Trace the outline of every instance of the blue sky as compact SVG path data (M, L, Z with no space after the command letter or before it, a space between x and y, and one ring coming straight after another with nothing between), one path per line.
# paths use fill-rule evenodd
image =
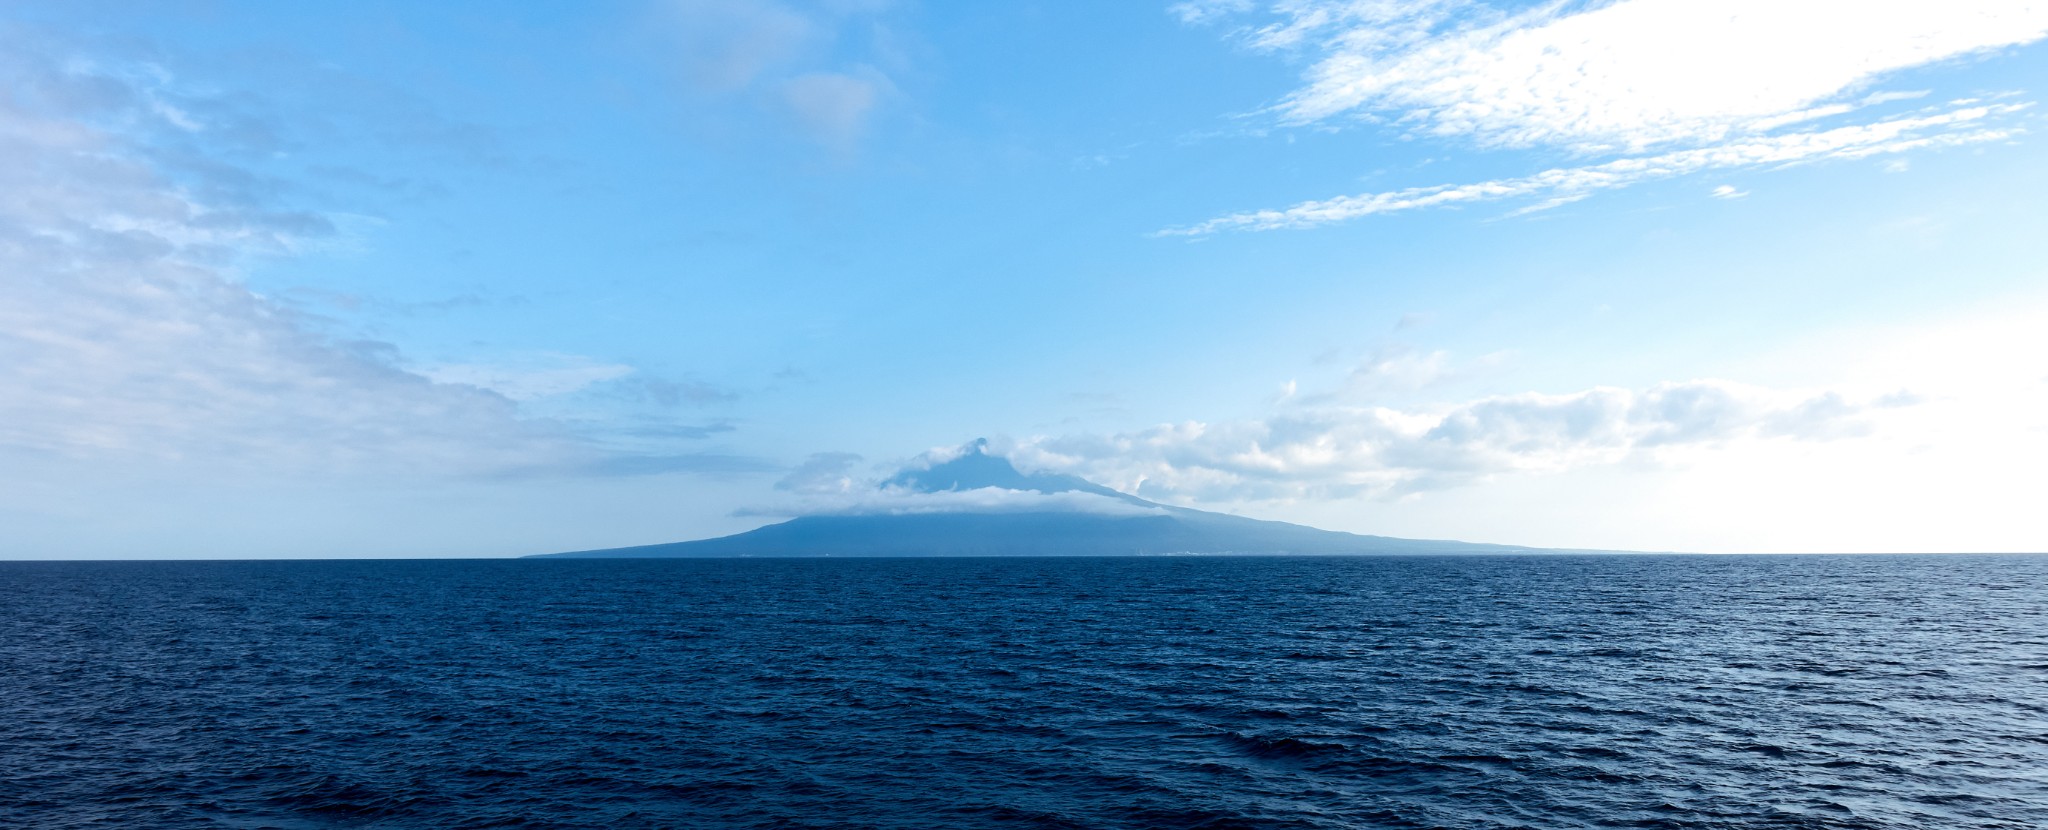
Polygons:
M2035 509L2048 456L2048 157L2039 140L2048 12L2031 3L1374 2L964 3L654 0L606 3L0 3L0 424L0 557L511 555L722 535L863 492L925 452L984 436L1023 466L1081 475L1161 501L1376 534L1559 546L1730 551L2048 549Z

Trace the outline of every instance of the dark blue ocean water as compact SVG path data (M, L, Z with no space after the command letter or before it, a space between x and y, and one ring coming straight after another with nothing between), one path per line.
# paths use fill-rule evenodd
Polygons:
M0 827L84 827L1549 828L2048 828L2048 557L1605 557L79 563L0 563Z

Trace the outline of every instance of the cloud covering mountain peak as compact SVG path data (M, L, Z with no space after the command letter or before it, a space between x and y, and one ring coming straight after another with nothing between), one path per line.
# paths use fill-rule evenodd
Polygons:
M1082 513L1113 516L1155 515L1165 512L1164 507L1071 475L1020 471L1006 456L990 453L988 439L982 438L953 449L928 452L887 478L870 483L857 481L846 470L858 457L843 453L820 454L799 467L780 487L806 496L797 503L744 511L748 515L817 516L900 515L944 513Z
M960 447L951 457L940 460L929 454L924 458L924 466L909 466L882 482L882 488L896 488L919 493L934 493L991 489L1034 492L1045 494L1076 492L1108 497L1143 504L1149 503L1076 476L1043 472L1023 473L1005 456L989 453L989 439L981 438Z

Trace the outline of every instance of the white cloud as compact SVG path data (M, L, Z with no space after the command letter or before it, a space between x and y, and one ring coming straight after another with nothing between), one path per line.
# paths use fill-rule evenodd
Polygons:
M1383 403L1390 399L1472 379L1494 371L1512 356L1509 352L1495 352L1470 360L1458 361L1446 350L1421 350L1401 343L1387 343L1366 355L1354 365L1339 388L1332 391L1302 394L1301 399L1305 403L1360 402Z
M611 454L556 423L525 417L511 397L552 394L626 369L594 363L519 376L472 367L443 367L463 383L441 383L398 367L396 350L385 344L342 340L319 332L311 320L250 290L234 278L234 268L254 254L287 254L332 226L319 215L249 200L203 199L161 175L132 144L153 129L186 129L147 104L155 97L110 74L84 76L19 52L0 64L0 79L25 94L0 99L0 245L0 453L17 460L32 457L85 477L147 464L200 465L271 475L333 475L359 470L455 476L687 466L685 459ZM89 118L121 124L122 136L96 127ZM697 459L733 467L742 459Z
M896 87L879 65L901 70L906 59L893 31L878 18L890 9L887 2L832 2L795 6L772 0L668 0L656 22L662 47L697 92L720 98L750 99L793 121L806 137L824 146L843 151L851 148ZM854 40L854 31L868 35L864 49L849 49L841 41ZM864 62L848 62L841 57L848 51L868 57Z
M1863 106L1877 105L1896 101L1915 100L1924 98L1931 94L1932 90L1915 90L1911 91L1886 91L1876 92L1864 97L1859 103Z
M1561 395L1502 395L1400 407L1276 406L1265 416L1221 422L1183 422L1118 433L1040 436L1009 443L1005 450L1023 466L1080 475L1151 498L1360 532L1419 538L1456 538L1561 547L1758 552L2037 551L2048 549L2048 535L2039 519L2040 473L2048 464L2048 295L1999 296L1981 306L1908 323L1832 327L1727 367L1730 374L1760 382L1694 381L1633 390L1601 387Z
M1589 166L1550 169L1530 176L1460 185L1438 185L1304 202L1285 209L1251 211L1226 215L1189 226L1159 231L1162 236L1198 236L1231 230L1269 230L1314 227L1366 216L1515 198L1544 198L1558 205L1604 190L1707 171L1782 166L1829 160L1853 159L1920 149L2000 141L2020 134L2011 117L2028 108L2028 104L1977 104L1832 129L1761 137L1650 156L1632 156Z
M489 363L440 364L418 367L417 373L438 383L466 385L491 391L515 401L525 401L570 394L604 381L619 379L633 373L633 368L625 365L606 363L575 355L535 354L520 360Z
M1441 350L1423 352L1408 348L1390 347L1372 354L1355 367L1351 375L1351 385L1369 390L1381 387L1391 387L1403 391L1423 388L1442 381L1451 373L1449 352Z
M776 489L799 495L794 501L742 510L741 515L766 516L835 515L901 515L951 513L997 513L1056 512L1119 516L1156 515L1163 510L1099 494L1080 491L1049 492L988 487L927 491L860 474L854 469L862 457L849 452L814 453L776 484ZM952 462L969 453L990 450L991 441L980 439L966 444L933 448L909 460L898 473L927 470ZM997 447L996 455L1013 457L1006 442Z
M1718 199L1731 200L1740 199L1749 195L1747 191L1743 191L1731 185L1722 184L1710 190L1710 195Z
M817 72L796 76L783 84L783 97L790 110L813 138L826 145L843 148L850 146L861 134L871 113L880 99L879 80L832 72Z
M871 482L865 483L855 476L853 466L863 458L857 454L842 452L827 452L813 454L776 484L776 489L813 496L840 495L873 486Z
M707 91L724 93L745 89L762 76L792 62L826 33L809 17L782 4L765 0L671 0L666 7L674 57L690 82Z
M1674 451L1739 442L1812 441L1855 436L1869 429L1864 415L1893 401L1853 400L1838 393L1777 390L1720 381L1667 383L1642 391L1603 387L1562 395L1528 394L1490 397L1438 408L1314 407L1260 419L1216 424L1188 422L1121 434L1037 438L1019 443L1011 453L1021 465L1073 473L1142 495L1212 501L1313 499L1401 495L1470 484L1508 473L1553 472L1655 458Z
M1551 210L1581 201L1589 197L1590 193L1572 193L1552 197L1517 208L1505 214L1503 218L1514 218Z
M1277 107L1284 120L1304 124L1348 113L1392 113L1426 133L1471 137L1485 144L1511 146L1551 145L1601 151L1720 140L1914 94L1881 92L1858 101L1843 99L1885 73L2048 37L2048 6L2007 0L1963 0L1951 3L1785 2L1781 0L1624 0L1600 5L1550 4L1516 15L1477 4L1430 2L1399 3L1291 2L1278 6L1286 28L1261 30L1261 44L1285 45L1316 36L1324 53L1308 74L1308 83Z
M1925 97L1927 90L1868 90L1888 73L2034 42L2048 35L2048 5L2001 0L1925 3L1633 0L1605 3L1550 3L1514 11L1468 0L1281 0L1230 34L1253 49L1306 51L1313 61L1302 85L1268 111L1282 124L1377 123L1413 136L1457 139L1488 148L1550 147L1608 161L1473 184L1424 186L1234 214L1167 233L1181 234L1310 226L1368 215L1480 200L1524 197L1538 200L1517 215L1576 201L1595 191L1700 171L1861 156L1992 140L2018 132L1985 119L2017 112L2017 104L1986 109L1965 101L1907 116L1857 117L1863 109ZM1244 4L1199 3L1173 9L1186 22L1202 24L1246 16ZM1811 126L1824 118L1852 121L1835 128Z
M1177 17L1182 23L1201 25L1232 15L1252 11L1253 5L1250 0L1184 0L1169 6L1169 12Z

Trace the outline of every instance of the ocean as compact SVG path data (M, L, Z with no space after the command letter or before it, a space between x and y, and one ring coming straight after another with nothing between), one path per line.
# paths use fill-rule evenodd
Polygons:
M353 561L0 563L0 827L31 828L2048 828L2048 556L1481 556L1475 557Z

